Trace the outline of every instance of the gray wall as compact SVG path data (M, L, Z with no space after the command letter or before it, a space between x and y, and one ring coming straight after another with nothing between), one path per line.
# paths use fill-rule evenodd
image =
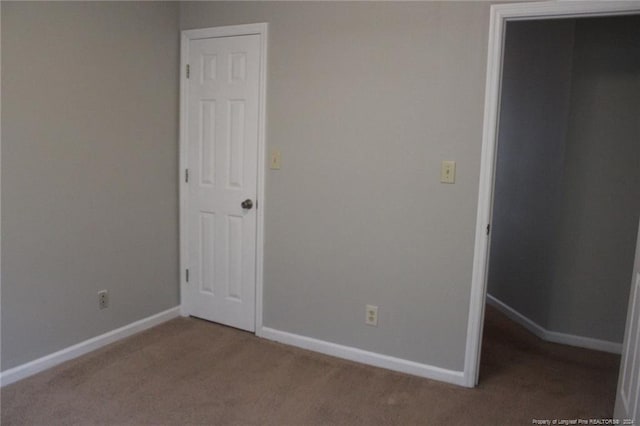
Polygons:
M574 20L553 20L509 23L507 27L503 68L502 92L492 227L491 251L488 284L488 292L492 295L542 326L547 326L547 310L553 258L551 249L558 219L557 206L561 199L560 184L563 174L567 121L569 114Z
M481 142L489 12L489 3L254 2L189 2L180 4L180 27L184 29L269 21L269 59L267 83L268 145L282 151L282 170L268 172L266 187L264 310L265 326L455 370L463 369L472 266ZM453 185L439 184L440 160L457 160L457 182ZM379 327L364 325L365 304L379 305Z
M5 370L169 308L178 305L177 137L178 111L178 12L176 3L148 2L125 3L79 2L1 2L2 12L2 279L2 369ZM110 308L98 311L96 292L102 288L110 291Z
M576 24L572 85L571 114L569 120L563 188L564 196L559 209L561 219L557 233L556 262L550 297L549 328L556 331L620 342L623 338L630 284L630 275L633 265L640 206L640 16L622 18L578 20Z
M267 175L265 277L265 322L266 326L455 370L463 369L477 199L489 13L489 3L293 3L289 2L97 3L2 3L2 149L2 369L6 369L178 304L177 212L178 29L258 22L270 22L268 85L268 145L282 150L283 168ZM457 184L439 184L439 163L445 159L457 160ZM379 304L379 328L364 326L364 304ZM111 291L111 308L98 312L96 292L104 287Z
M508 25L507 47L513 50L506 56L505 73L513 60L521 65L513 81L505 80L500 129L498 170L493 225L489 288L491 294L549 330L617 342L622 342L640 207L640 126L640 18L576 19L573 39L565 34L555 34L549 31L548 25L571 26L573 21L517 23ZM543 69L556 66L565 70L557 76L565 79L563 86L539 79L532 88L531 78ZM555 43L566 58L550 56L552 63L542 62L537 53ZM557 97L556 104L547 105L538 101L542 92ZM521 40L516 35L531 30L540 33L529 40ZM512 105L517 95L532 106ZM509 152L522 156L520 162L513 161ZM539 144L537 153L524 144ZM548 133L549 126L557 126L552 138ZM566 128L561 130L557 122L561 116ZM568 39L574 44L570 51L566 52ZM565 71L568 59L570 63L570 75ZM567 99L571 102L568 116L566 111ZM536 98L528 90L540 91Z

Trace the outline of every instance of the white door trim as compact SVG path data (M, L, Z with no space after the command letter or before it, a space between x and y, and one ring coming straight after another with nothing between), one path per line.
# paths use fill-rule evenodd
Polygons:
M501 78L505 30L507 21L561 18L608 16L640 13L640 1L569 1L565 2L541 2L495 5L491 5L488 50L481 163L473 266L464 369L465 385L473 388L478 381L485 299L486 295L489 252L489 238L486 231L492 215L496 154L496 145L499 114L501 87Z
M185 300L186 272L188 263L187 232L186 220L188 189L185 179L185 171L187 167L187 128L188 124L186 120L188 103L187 94L187 78L186 71L189 55L189 41L198 39L250 35L260 35L260 57L258 115L258 139L257 200L256 204L257 222L256 249L255 329L259 331L262 327L263 303L263 274L264 230L265 192L266 99L266 76L268 23L262 23L250 24L188 30L181 31L180 113L179 160L179 187L180 209L179 219L180 247L180 284L181 300ZM188 315L182 303L180 313L184 316Z

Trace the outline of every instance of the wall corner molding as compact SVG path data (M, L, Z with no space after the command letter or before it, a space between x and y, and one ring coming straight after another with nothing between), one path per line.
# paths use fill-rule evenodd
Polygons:
M487 293L487 303L500 311L509 318L522 326L542 340L554 343L617 354L622 354L622 344L614 342L587 337L557 332L546 329L498 299Z
M0 387L8 385L58 365L62 363L88 353L137 333L148 329L177 317L180 316L180 305L134 322L119 328L81 342L45 356L7 370L0 372Z
M467 386L463 371L455 371L413 361L364 350L349 346L334 343L266 327L263 327L257 330L256 335L262 338L335 357L373 366L452 384L460 386Z

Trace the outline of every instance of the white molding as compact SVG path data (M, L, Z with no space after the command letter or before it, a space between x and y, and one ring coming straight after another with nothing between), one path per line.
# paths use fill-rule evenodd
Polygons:
M510 319L519 324L539 338L545 340L545 335L549 332L538 324L498 299L487 293L486 299L487 303L500 311Z
M224 26L198 29L184 30L182 32L183 36L186 36L188 40L192 40L209 38L224 37L247 35L261 35L266 36L268 25L267 23L251 23L253 24L248 24Z
M352 347L316 339L270 328L263 326L256 335L264 338L286 344L332 356L373 366L440 381L462 386L466 385L463 371L455 371L394 357Z
M638 375L633 374L636 362L640 362L640 315L636 315L636 311L640 308L640 273L636 273L636 278L632 285L627 311L627 316L625 333L623 341L623 354L621 360L618 378L617 394L614 409L614 416L617 418L634 418L638 424L640 418L636 417L637 410L640 410L640 380L638 380ZM635 391L636 399L632 399L634 394L633 385L633 380L637 380L637 386ZM639 253L636 254L636 265L638 260ZM635 318L638 318L638 322L633 323ZM631 342L635 341L635 345Z
M255 330L259 330L262 326L263 306L263 270L264 248L264 214L266 203L265 190L266 168L266 103L268 28L268 23L249 24L187 30L181 31L180 124L179 153L179 176L180 210L179 214L180 230L180 278L181 302L185 300L186 277L185 272L188 266L187 223L186 219L188 187L184 180L184 170L188 167L187 157L187 114L188 108L186 67L189 55L188 50L190 40L209 38L249 35L260 35L260 65L259 78L260 82L258 108L258 146L257 191L256 256L255 321ZM180 315L189 316L188 307L182 302Z
M2 268L2 257L1 252L2 242L1 244L3 234L1 228L2 221L1 216L2 209L1 206L1 195L0 197L0 311L1 313L2 299L2 278L1 280L2 274L1 272ZM1 171L1 167L2 161L1 162L2 142L2 122L1 118L2 116L1 111L1 107L2 101L0 95L0 176L2 175ZM2 81L1 74L2 67L1 62L1 54L0 57L0 82ZM0 313L0 331L2 328L2 322L1 318L2 316ZM0 339L0 354L2 353L2 349L1 338ZM1 28L0 31L0 46L2 45L1 38ZM0 22L2 21L1 16L1 6L0 9ZM0 188L2 188L1 181L0 183ZM1 335L1 330L0 334Z
M503 26L492 5L490 18L484 113L483 138L481 154L481 169L479 179L479 189L471 288L464 368L467 387L473 387L477 384L482 337L482 326L484 315L484 302L486 291L486 276L488 268L488 256L490 239L486 233L486 226L490 223L492 206L494 155L495 145L494 141L497 128L499 93L502 60Z
M465 386L474 387L478 380L487 279L490 240L486 234L486 227L490 222L492 215L496 146L496 138L498 126L504 34L507 21L526 19L543 19L608 16L640 13L640 1L555 1L551 2L535 2L492 5L490 15L483 130L475 240L465 356L464 375L466 379Z
M547 341L566 345L618 354L622 354L622 344L604 340L557 332L546 329L498 299L487 293L487 303L494 307L503 313L509 318L522 326L541 339Z
M263 325L263 305L264 249L265 231L264 224L266 201L265 193L266 171L266 146L267 142L266 138L267 106L266 99L267 89L268 23L251 25L260 30L261 42L260 73L259 107L258 140L258 175L257 220L256 259L255 330L260 330Z
M87 340L53 353L16 367L6 370L0 373L0 386L5 386L48 369L64 362L75 358L127 337L155 326L179 316L180 308L177 306L111 331Z
M640 1L594 1L590 0L584 1L571 1L550 1L528 2L509 4L499 4L492 6L491 14L495 13L497 17L503 21L566 18L612 16L638 13L640 10Z
M181 37L180 87L179 99L180 103L179 132L179 170L178 174L179 186L179 262L180 268L179 272L180 292L181 300L180 311L182 316L188 316L185 303L185 286L187 285L185 273L188 263L187 252L188 254L187 237L187 203L188 187L186 183L184 174L188 164L187 145L187 115L188 107L186 67L188 63L188 54L189 38L183 30Z

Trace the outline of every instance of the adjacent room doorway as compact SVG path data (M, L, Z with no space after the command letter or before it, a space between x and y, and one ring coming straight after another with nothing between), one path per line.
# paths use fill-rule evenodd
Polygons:
M476 241L465 368L465 377L468 386L474 386L478 379L485 297L486 297L489 259L490 225L493 212L497 143L500 109L505 32L508 21L533 20L627 15L640 13L640 2L619 3L595 2L582 2L560 3L541 3L492 6L487 77L487 86L485 108L485 120L476 237ZM622 418L635 418L638 414L638 403L640 388L640 379L638 373L640 362L639 345L639 314L640 306L635 306L634 301L639 302L638 292L634 285L631 292L622 362L621 379L619 385L619 395L624 396L625 404L616 404L616 415Z

